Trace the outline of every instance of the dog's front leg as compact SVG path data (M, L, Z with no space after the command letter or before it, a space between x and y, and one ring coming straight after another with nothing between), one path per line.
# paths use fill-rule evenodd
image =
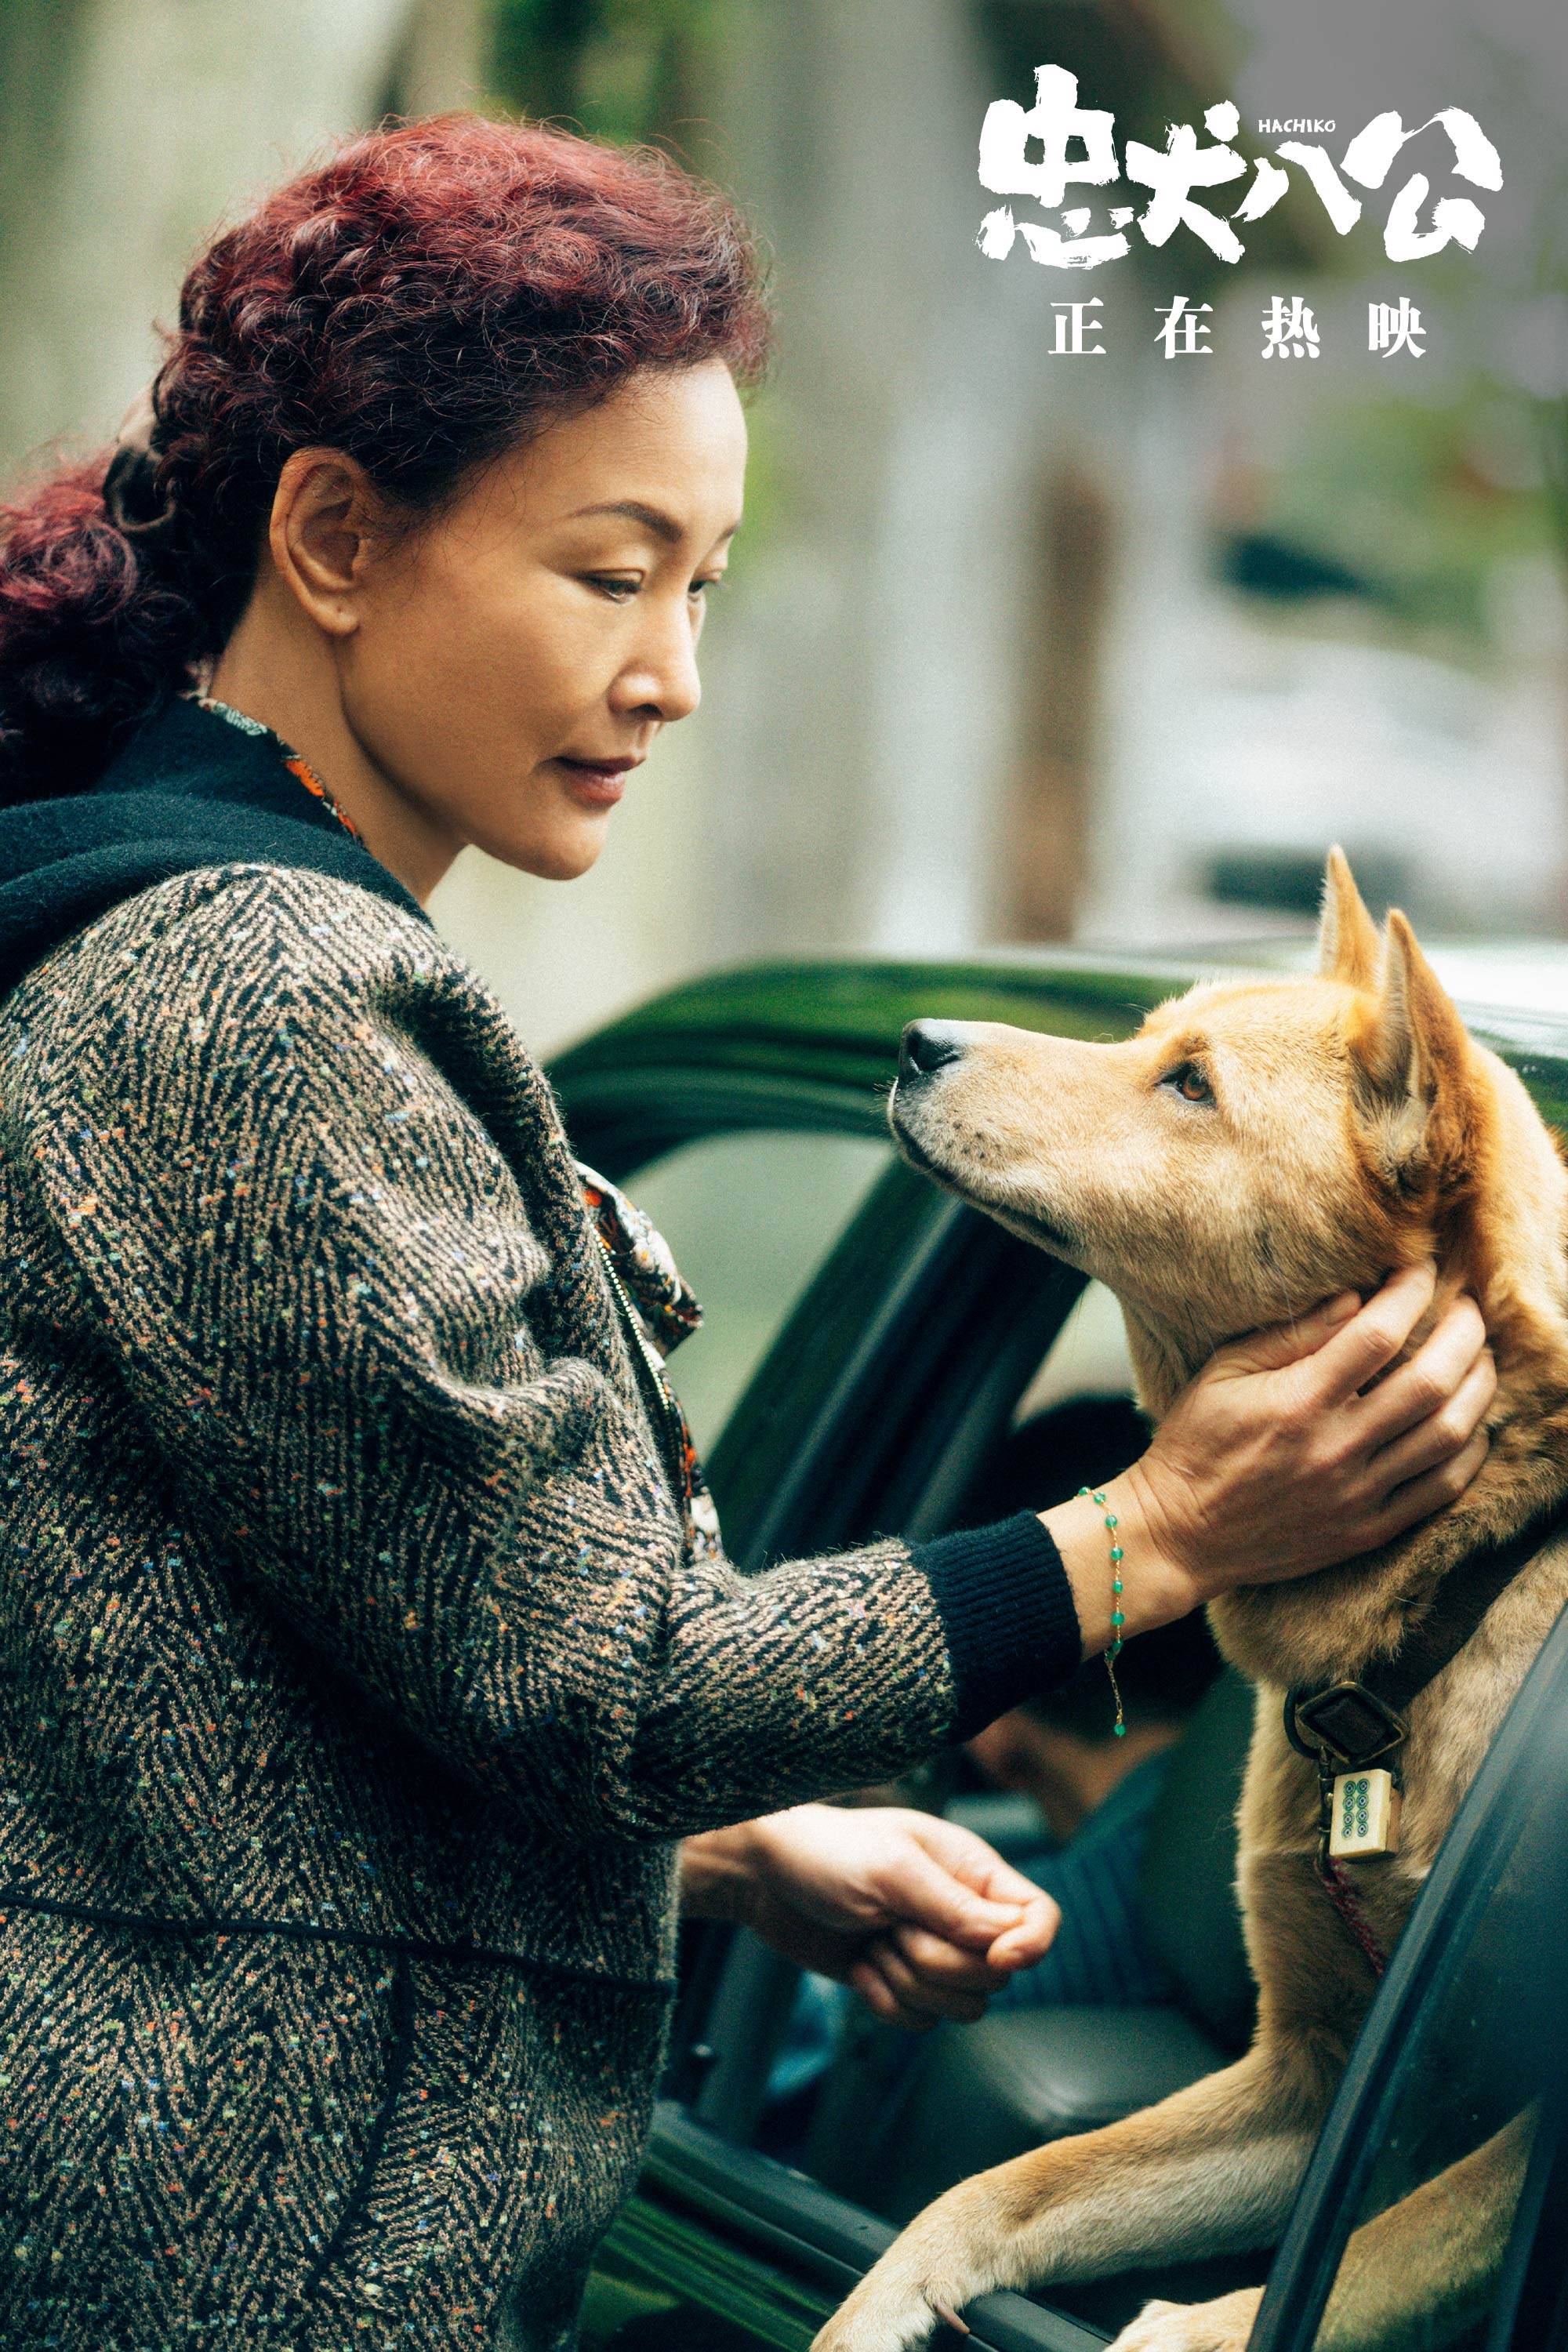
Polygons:
M1537 2117L1532 2108L1522 2113L1481 2146L1356 2231L1347 2244L1316 2339L1320 2352L1424 2352L1464 2339L1488 2315L1527 2166ZM1197 2306L1151 2304L1116 2341L1110 2352L1244 2352L1262 2295L1255 2289Z
M1327 2100L1331 2076L1290 2045L1276 2042L1121 2123L1048 2145L957 2185L914 2220L818 2336L813 2352L900 2352L923 2342L935 2323L989 2290L1096 2275L1147 2261L1252 2249L1268 2242L1289 2206Z

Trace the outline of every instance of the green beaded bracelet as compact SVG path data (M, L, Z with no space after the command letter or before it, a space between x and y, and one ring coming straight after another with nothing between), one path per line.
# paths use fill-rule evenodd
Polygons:
M1121 1570L1125 1552L1117 1538L1118 1518L1108 1509L1106 1494L1083 1486L1078 1491L1078 1496L1091 1499L1104 1514L1104 1523L1110 1539L1110 1557L1112 1577L1111 1640L1104 1654L1116 1708L1113 1736L1122 1738L1126 1733L1122 1699L1113 1663L1123 1646L1121 1629L1126 1621L1121 1602L1124 1586Z

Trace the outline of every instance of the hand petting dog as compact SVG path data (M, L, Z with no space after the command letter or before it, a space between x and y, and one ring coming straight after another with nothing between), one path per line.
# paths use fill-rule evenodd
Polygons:
M1259 1328L1220 1347L1176 1397L1140 1461L1103 1488L1133 1574L1123 1579L1124 1639L1173 1620L1231 1590L1289 1580L1385 1545L1460 1496L1486 1460L1489 1442L1482 1422L1496 1394L1497 1372L1479 1306L1461 1294L1413 1346L1434 1305L1436 1274L1429 1260L1393 1274L1363 1306L1358 1292L1342 1293L1292 1321ZM1112 1632L1101 1511L1085 1497L1041 1514L1060 1551L1073 1589L1087 1655L1105 1648Z

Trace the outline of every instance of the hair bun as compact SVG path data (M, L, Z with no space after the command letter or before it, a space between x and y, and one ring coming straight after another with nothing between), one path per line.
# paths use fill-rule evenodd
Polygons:
M121 422L103 484L104 506L111 522L123 535L144 542L167 526L172 517L172 504L160 497L156 476L161 455L156 443L157 419L150 385L136 396Z

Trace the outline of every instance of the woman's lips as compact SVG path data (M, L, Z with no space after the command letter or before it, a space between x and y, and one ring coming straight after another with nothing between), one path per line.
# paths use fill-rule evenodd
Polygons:
M629 758L597 763L558 755L555 763L563 771L570 792L580 803L595 809L615 806L624 795L626 775L641 761Z

